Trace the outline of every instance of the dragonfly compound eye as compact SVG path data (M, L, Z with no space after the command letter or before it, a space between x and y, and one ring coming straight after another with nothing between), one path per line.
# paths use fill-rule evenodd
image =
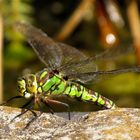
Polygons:
M19 78L17 81L18 85L18 90L23 97L24 95L25 90L26 92L26 83L24 79L23 78Z
M37 83L36 76L33 74L28 74L26 77L25 82L26 80L26 88L27 92L32 93L36 93L37 91L37 86L38 88Z

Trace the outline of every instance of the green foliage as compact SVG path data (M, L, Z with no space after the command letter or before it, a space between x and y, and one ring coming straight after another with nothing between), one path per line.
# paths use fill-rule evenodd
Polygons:
M117 76L113 77L115 78L108 79L104 81L99 83L96 87L98 91L106 93L116 95L114 94L119 95L130 95L128 94L132 95L140 93L139 92L140 79L140 75L138 74L132 73L128 73L126 74L121 74ZM102 90L103 89L105 90Z
M14 68L12 69L16 68L20 68L18 67L22 66L23 62L28 61L26 60L32 59L33 55L33 53L30 49L25 47L22 43L17 41L18 42L14 41L8 45L7 44L7 48L5 56L5 62L4 64L6 68Z
M23 38L16 32L15 31L13 26L16 21L22 20L30 22L32 22L32 18L29 16L33 13L33 9L31 5L30 5L32 1L28 2L24 0L3 0L0 5L2 14L4 18L4 35L5 39L7 42L5 43L4 52L5 53L4 58L4 62L5 68L17 68L21 66L25 61L33 57L33 54L31 50L30 52L30 49L25 47L25 45L23 42Z

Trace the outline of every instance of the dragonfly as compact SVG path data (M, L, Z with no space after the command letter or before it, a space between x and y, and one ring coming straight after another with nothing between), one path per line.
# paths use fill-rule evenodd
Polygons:
M53 109L51 105L52 103L64 105L68 110L69 118L70 120L70 108L68 104L53 99L52 97L57 96L64 95L69 97L67 98L74 98L79 100L93 103L102 107L106 109L114 109L118 106L111 100L103 96L97 92L91 89L86 87L88 83L93 81L93 83L100 77L110 77L110 75L114 75L119 74L130 72L136 72L136 73L140 72L140 67L125 68L121 69L109 70L104 71L98 70L98 67L96 63L97 60L103 58L106 54L106 52L99 55L88 57L83 53L77 49L69 45L62 43L56 41L51 38L45 33L41 30L29 24L22 22L16 22L16 28L26 39L39 58L41 62L45 65L44 69L34 74L27 74L17 80L19 95L9 99L6 103L16 98L25 98L28 102L21 107L25 109L28 105L28 110L32 110L35 105L38 105L41 111L41 104L45 104L48 109L52 114L54 113ZM25 110L21 115L26 112Z

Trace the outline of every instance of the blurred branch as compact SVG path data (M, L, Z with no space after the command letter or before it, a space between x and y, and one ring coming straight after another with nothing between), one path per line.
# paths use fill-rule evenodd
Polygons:
M2 95L3 89L3 84L2 86L3 80L2 76L3 78L3 74L2 67L3 69L2 64L2 59L3 53L2 55L3 45L3 21L1 13L0 16L0 102L2 102L3 95L2 97L3 93Z
M100 33L100 39L104 47L106 48L110 47L115 46L118 44L119 44L119 38L115 29L112 24L112 23L108 17L108 16L103 0L99 0L97 1L96 2L96 19L99 27Z
M140 16L138 10L138 6L136 0L131 0L129 4L128 3L127 12L128 18L130 26L130 27L132 34L134 46L136 48L136 52L138 64L140 64L140 18L139 18Z
M67 21L60 31L55 38L60 41L61 41L68 37L73 31L81 21L85 15L87 10L91 9L93 5L93 2L96 0L83 0L79 5L76 10L75 10L71 16Z
M120 8L122 7L119 7L118 2L114 0L104 0L105 5L107 13L109 17L109 18L113 24L116 24L114 25L120 29L123 28L125 23L124 24L124 20L120 12Z

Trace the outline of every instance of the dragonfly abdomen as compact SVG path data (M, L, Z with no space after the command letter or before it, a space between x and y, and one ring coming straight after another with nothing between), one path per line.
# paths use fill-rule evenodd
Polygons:
M76 98L83 101L93 102L98 104L99 105L109 109L111 108L115 108L115 104L110 100L104 97L98 93L84 87L84 86L77 83L73 83L68 80L63 79L61 76L62 75L53 75L52 77L48 78L49 79L43 81L43 84L41 81L40 84L42 88L42 92L46 94L46 96L49 95L59 95L63 94L71 97L72 98ZM44 77L47 76L47 72L45 75L43 71L44 76L43 75L42 79L46 79Z
M86 88L82 85L77 84L73 83L75 84L69 84L71 85L67 86L64 94L65 94L73 98L78 98L78 100L86 101L89 102L93 102L108 109L112 109L116 107L114 103L110 100L104 97L98 93L93 91Z
M113 109L117 107L114 103L114 102L108 99L96 92L89 90L89 94L90 92L93 94L91 94L93 98L92 99L93 102L97 103L97 105L99 105L107 109Z

